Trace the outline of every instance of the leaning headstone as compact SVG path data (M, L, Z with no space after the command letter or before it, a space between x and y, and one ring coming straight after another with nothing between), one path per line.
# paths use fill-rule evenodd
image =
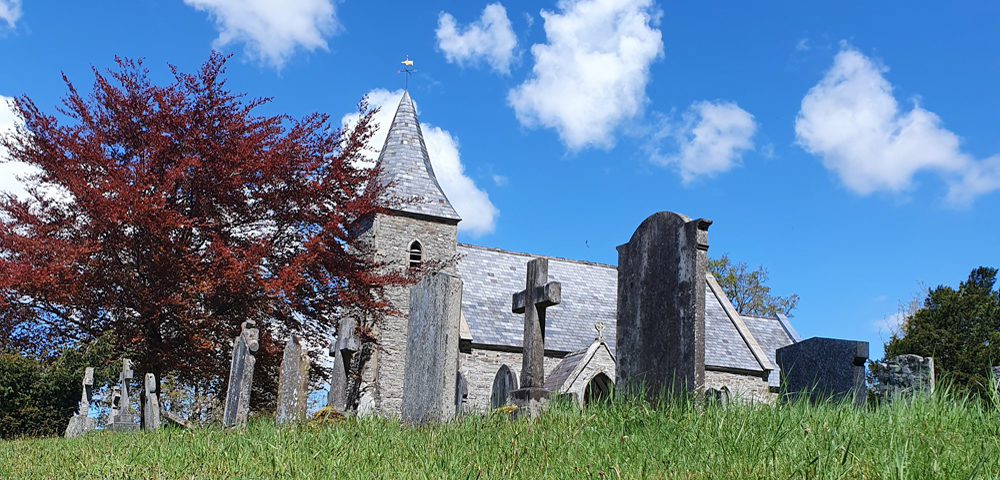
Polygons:
M511 391L509 395L509 401L518 408L516 415L535 417L543 410L555 393L544 388L544 345L545 315L547 307L561 303L561 282L548 282L548 260L544 258L534 258L527 263L526 289L512 295L512 313L524 313L524 332L522 344L522 367L519 389Z
M933 358L910 354L898 356L876 363L876 369L875 376L878 382L876 392L881 399L890 401L895 397L910 395L918 393L933 393L935 381Z
M227 427L242 426L246 425L249 412L249 403L255 360L253 353L257 351L259 344L259 332L253 320L243 322L240 335L233 340L233 351L223 416L223 425Z
M490 405L490 409L496 409L507 405L510 392L517 388L517 378L515 373L505 364L500 367L495 377L492 385Z
M142 424L144 429L150 431L157 429L160 425L160 407L156 390L156 379L154 373L147 373L145 377L143 395L144 395Z
M109 419L109 424L107 428L112 431L127 431L139 429L139 425L136 420L135 413L132 408L128 390L129 381L133 379L134 373L132 367L132 361L126 357L123 361L123 367L119 379L118 401L114 413Z
M850 400L858 406L865 401L867 394L865 375L865 362L867 361L869 348L868 342L814 337L777 349L776 360L780 369L781 387L788 400L807 395L813 402L830 399L835 401Z
M94 367L86 367L82 384L82 394L78 413L71 418L69 423L65 432L65 437L69 438L82 435L96 428L96 419L89 417L89 407L92 396L92 392L94 381Z
M330 389L328 394L327 405L341 412L345 411L347 406L347 391L349 387L348 376L349 368L352 357L359 349L359 341L355 333L356 324L354 319L350 317L344 317L339 321L336 342L331 346L329 354L334 357L333 370L330 382Z
M705 219L692 220L684 215L665 211L654 214L643 221L633 234L629 242L618 247L617 355L616 384L627 394L636 394L643 390L649 399L665 394L698 390L704 386L705 342L705 280L708 248L707 231L712 222Z
M404 383L401 410L401 420L411 424L448 421L457 414L455 396L457 379L459 346L459 333L462 293L462 282L458 277L442 272L426 275L410 292L410 308L407 332L406 360L404 368Z
M286 343L279 372L277 403L275 414L275 420L278 425L289 422L304 421L307 407L309 359L302 337L293 333Z

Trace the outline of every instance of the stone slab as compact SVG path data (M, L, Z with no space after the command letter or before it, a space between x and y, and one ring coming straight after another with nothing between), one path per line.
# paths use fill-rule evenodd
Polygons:
M782 391L787 399L792 399L802 396L808 396L812 402L829 399L836 401L851 401L858 406L865 401L867 394L865 375L865 363L868 358L869 342L828 338L814 337L780 348L776 352L776 360L780 369Z
M932 357L924 357L912 354L906 354L883 360L875 364L875 375L877 382L876 393L883 401L890 401L895 397L906 396L923 393L930 393L934 392L935 380L934 363Z
M292 422L300 422L305 420L307 407L309 362L308 353L303 339L300 335L292 334L286 343L279 372L277 404L275 412L275 421L277 425Z
M143 408L143 416L142 425L145 430L151 431L159 428L161 422L160 417L160 406L158 400L158 396L156 393L156 379L154 373L146 373L144 381L144 386L143 393L144 397Z
M532 388L523 388L511 391L509 397L510 404L518 407L513 416L518 417L538 418L557 394L547 389L531 387Z
M255 361L253 353L259 349L259 330L255 326L255 321L244 321L241 327L241 333L234 339L230 373L228 379L227 393L224 405L223 426L228 427L245 426L249 415L249 404Z

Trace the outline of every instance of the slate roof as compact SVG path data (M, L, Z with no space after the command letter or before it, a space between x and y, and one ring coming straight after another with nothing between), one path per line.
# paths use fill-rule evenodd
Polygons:
M801 341L801 338L783 315L771 317L756 316L743 314L741 315L757 341L768 357L774 367L770 374L768 381L770 387L780 387L780 370L776 361L776 349Z
M564 357L550 373L545 377L544 388L551 391L558 391L566 382L569 377L576 369L579 364L585 358L589 348L585 348L571 353Z
M457 249L459 256L457 272L464 282L462 312L468 323L474 344L520 348L523 336L523 316L511 313L511 295L525 288L526 265L529 260L539 256L487 247L459 243ZM548 308L546 312L545 349L574 355L585 352L596 336L594 325L599 321L605 324L604 337L611 353L615 355L617 284L617 266L550 257L549 262L549 280L562 282L562 303ZM706 281L706 365L711 366L760 372L763 368L720 303L710 291ZM760 345L773 365L774 349ZM756 330L750 325L755 317L743 318L754 339Z
M457 222L462 220L443 192L434 174L412 100L408 92L404 92L390 127L378 160L382 170L379 176L379 182L391 183L387 191L393 197L410 200L394 210L441 218Z

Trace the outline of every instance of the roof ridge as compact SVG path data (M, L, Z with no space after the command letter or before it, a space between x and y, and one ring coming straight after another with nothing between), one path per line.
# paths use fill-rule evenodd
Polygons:
M526 252L522 252L504 249L496 247L491 247L458 242L457 245L461 247L467 247L476 249L501 253L519 255L533 257L543 257L552 260L562 261L572 263L616 269L616 271L618 266L596 262L546 255L535 254Z

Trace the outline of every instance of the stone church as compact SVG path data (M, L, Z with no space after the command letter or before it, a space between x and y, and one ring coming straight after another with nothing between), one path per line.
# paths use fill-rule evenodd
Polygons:
M447 269L463 281L460 328L458 391L455 399L463 411L481 411L497 407L497 400L491 401L495 379L516 386L522 363L523 316L512 312L511 295L525 288L526 263L537 255L457 242L457 226L461 219L442 190L434 173L409 92L403 94L378 160L391 195L418 200L374 217L362 235L375 246L376 256L404 267L428 260L458 258ZM548 309L544 328L545 388L573 395L580 404L607 394L616 378L615 365L616 311L618 274L616 266L548 256L550 280L562 283L562 302ZM705 279L705 387L760 401L771 401L779 383L774 351L801 339L784 316L766 317L742 315L735 310L715 278L708 274ZM397 416L401 409L409 306L409 288L390 289L387 295L403 316L387 319L381 332L381 347L372 357L363 378L360 412ZM622 232L625 241L631 232Z

